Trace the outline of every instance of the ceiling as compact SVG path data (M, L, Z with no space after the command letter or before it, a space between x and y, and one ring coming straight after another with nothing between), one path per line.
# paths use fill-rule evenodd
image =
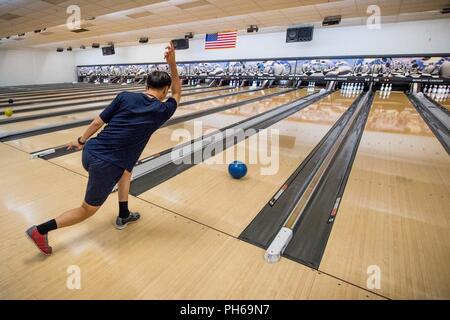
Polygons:
M0 48L28 48L53 49L71 46L76 50L82 45L90 46L94 41L104 45L112 41L117 46L136 45L139 37L149 37L151 42L161 42L170 39L182 37L189 31L199 35L227 30L240 30L244 33L248 25L257 25L262 33L291 25L314 24L320 27L324 17L332 15L341 15L343 20L340 25L364 25L368 16L367 7L374 4L380 6L382 17L382 23L392 23L404 21L450 18L450 14L443 15L439 10L450 5L450 0L245 0L101 0L97 1L87 0L1 0L0 8ZM69 5L78 5L81 10L81 26L90 31L75 33L67 28L66 21L69 16L66 12ZM46 30L35 34L34 30L42 30Z

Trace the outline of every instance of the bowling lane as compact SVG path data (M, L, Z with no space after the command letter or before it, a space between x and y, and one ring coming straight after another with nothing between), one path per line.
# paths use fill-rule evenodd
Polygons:
M199 137L204 134L207 130L215 130L248 118L254 115L276 107L290 101L307 95L307 90L298 90L278 96L262 100L258 102L250 103L241 107L228 110L174 125L163 128L155 132L141 155L141 159L153 155L157 153L176 146L180 142L177 140L172 140L171 137L175 130L184 130L189 133L192 139ZM49 160L55 163L80 174L87 175L81 164L81 153L74 153L69 155ZM201 122L202 128L196 129L195 124L199 124Z
M437 102L448 110L450 111L450 98L442 101L438 100L440 99L436 100Z
M134 85L121 86L117 85L111 86L97 86L91 85L93 86L89 86L74 88L60 88L32 90L22 91L8 92L0 93L0 100L7 98L16 98L27 97L32 98L30 97L40 96L44 97L49 95L51 96L55 94L63 94L77 92L102 91L100 90L112 90L120 88L128 88L139 87ZM138 86L143 87L142 84Z
M86 94L78 94L67 97L50 97L47 99L39 100L15 101L21 103L26 102L26 105L21 105L15 106L13 103L12 107L16 110L22 110L23 112L27 112L25 110L32 108L42 108L48 106L57 106L64 103L65 104L69 103L74 104L88 103L93 101L108 100L108 99L112 100L119 93L125 90L116 90L118 91L98 92ZM131 89L126 91L133 92L141 92L144 90L141 88L137 88L135 89Z
M30 111L23 111L20 113L15 112L13 117L20 117L39 114L44 115L50 113L61 111L81 108L96 107L100 107L107 106L116 96L116 94L103 97L94 97L87 99L81 99L71 100L70 105L66 105L58 107L62 103L67 104L69 102L59 101L55 102L29 105L21 107L12 107L14 111L21 110L25 110L37 107L45 109ZM0 115L0 119L11 119L10 117L6 117L3 113ZM48 109L44 108L48 106L55 106L54 108Z
M13 110L21 110L22 112L16 116L22 116L47 113L73 109L74 108L93 107L97 106L99 107L108 105L121 91L118 91L109 95L99 96L94 95L90 96L85 95L81 98L77 99L70 99L70 101L58 98L54 101L34 103L27 105L14 107L12 105ZM194 90L185 92L190 95L184 97L182 101L189 101L201 98L208 94L213 95L219 95L242 90L242 88L232 89L232 88L221 91L206 92L204 91L214 90L214 88L210 88L203 90ZM141 89L128 90L130 92L143 92L142 88ZM42 110L26 111L26 109L43 108ZM2 113L0 115L0 119L8 118ZM50 109L45 109L45 107L49 107L51 106L55 107ZM63 104L65 106L58 107L56 106ZM70 105L66 104L70 103Z
M21 130L32 129L43 126L47 126L67 123L72 121L93 118L99 114L102 110L94 110L92 111L78 112L76 113L65 115L49 117L20 122L14 123L4 124L0 125L0 133L8 133L17 131Z
M76 90L64 92L50 93L31 95L19 95L15 97L5 97L7 99L12 98L16 102L28 102L26 103L38 102L41 100L51 101L60 99L61 100L68 99L79 96L88 97L97 94L104 94L109 92L113 93L127 90L131 91L136 90L144 90L144 86L135 86L131 87L126 87L104 88L95 89L79 91ZM0 101L4 100L5 98L0 98Z
M68 129L26 138L5 142L7 143L29 153L44 149L62 145L74 139L74 137L78 137L83 131L85 127L78 127L76 128ZM286 89L273 88L264 90L245 93L239 95L226 97L189 105L179 107L175 113L174 117L180 116L189 113L200 110L205 110L223 105L250 99L256 97L276 92L280 90L284 90ZM91 111L91 118L92 118L100 113L100 111ZM81 119L88 118L90 117L84 117Z
M450 274L447 266L450 261L450 226L449 222L450 186L450 157L403 93L392 92L389 99L383 100L376 96L359 147L330 237L319 269L351 283L366 288L367 274L369 266L377 266L380 271L381 288L376 292L394 299L450 299Z
M336 92L268 128L262 132L266 133L272 130L279 130L279 148L277 148L277 139L267 135L268 145L255 146L250 144L248 139L218 154L209 160L194 167L142 194L138 197L170 210L237 237L283 184L290 175L301 163L336 121L347 109L355 98L343 98ZM248 163L248 173L246 177L240 180L235 180L230 177L227 170L228 164L236 159ZM274 161L270 162L254 153L259 152L268 158L269 154ZM250 154L259 159L256 164L250 164L249 160Z
M12 98L16 101L20 101L38 99L45 99L49 97L65 97L73 95L81 95L90 94L94 92L98 92L98 93L111 91L129 91L135 89L144 90L145 86L143 85L128 85L124 86L120 85L115 85L117 86L100 87L74 88L75 89L53 90L31 92L11 93L10 94L0 95L0 102ZM183 90L191 90L195 87L186 87L182 86ZM196 87L195 90L203 88L207 88L207 86L203 86L199 87Z
M31 129L36 127L66 123L71 121L80 120L88 118L92 118L99 114L102 109L80 112L71 114L59 116L49 117L14 123L0 125L0 133L4 133L16 131L20 130ZM247 90L249 89L236 88L232 88L221 91L208 93L202 92L191 96L183 97L182 102L192 101L193 100L205 98L210 96L223 95L229 93L235 93ZM96 106L108 105L108 103L97 102L92 104ZM78 107L87 107L91 106L91 104L85 104ZM72 108L72 105L67 107L63 108L63 110ZM57 111L54 109L50 111Z

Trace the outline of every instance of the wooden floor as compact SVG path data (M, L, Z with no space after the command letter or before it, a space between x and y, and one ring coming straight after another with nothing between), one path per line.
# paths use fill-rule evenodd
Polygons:
M80 152L51 160L29 159L29 152L62 144L77 136L81 127L0 144L0 217L3 222L0 226L4 239L0 243L0 299L262 299L450 299L450 238L448 205L450 201L450 158L404 95L393 92L388 100L375 99L326 251L318 271L284 258L278 264L270 265L263 260L264 250L237 239L239 234L351 103L354 98L344 98L337 92L269 128L279 130L280 159L279 170L275 175L260 175L260 169L265 165L249 165L249 175L241 181L230 179L226 172L226 164L200 164L137 197L130 197L130 208L141 213L141 221L120 232L113 227L117 213L117 195L113 194L94 217L77 226L52 232L49 237L55 253L50 257L43 257L23 234L27 227L45 221L70 208L79 205L83 198L87 180L86 174L80 166ZM246 118L305 95L305 89L202 118L206 129L214 129ZM193 133L193 121L161 129L152 138L144 153L143 158L175 145L170 139L173 129L184 128ZM183 107L177 111L177 115L276 92L272 89ZM81 272L81 290L69 290L66 285L68 266L79 265ZM367 289L367 266L378 265L381 271L381 289ZM253 148L245 141L228 150L240 150L246 156ZM212 160L221 159L225 152L215 156ZM208 95L226 94L223 90ZM81 119L87 115L73 114Z
M442 146L429 129L404 94L393 92L388 100L375 99L345 191L331 235L321 264L319 269L360 286L365 286L367 279L367 268L373 264L381 269L381 287L377 292L385 296L396 299L450 299L450 158Z
M449 110L450 110L450 98L447 99L447 100L439 102L440 104Z
M82 199L86 182L86 178L42 160L30 161L26 154L1 143L0 148L0 175L6 178L0 186L0 216L3 222L0 226L4 239L0 244L0 299L65 299L70 298L93 299L312 299L320 298L335 299L379 299L380 297L355 286L287 260L275 265L268 265L262 258L262 250L223 233L131 196L130 207L142 213L142 221L122 231L116 230L113 225L117 210L116 196L111 196L104 207L92 218L78 226L53 232L49 237L54 249L54 256L42 257L24 235L24 230L30 225L52 217L65 209L78 205ZM81 290L70 290L66 288L67 268L72 265L80 266L81 273Z

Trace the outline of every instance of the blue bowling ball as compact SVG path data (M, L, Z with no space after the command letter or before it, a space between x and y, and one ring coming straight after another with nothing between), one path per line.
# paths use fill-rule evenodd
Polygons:
M247 167L243 162L239 161L233 161L233 162L229 164L228 169L229 173L233 178L238 179L239 179L245 176L247 172Z

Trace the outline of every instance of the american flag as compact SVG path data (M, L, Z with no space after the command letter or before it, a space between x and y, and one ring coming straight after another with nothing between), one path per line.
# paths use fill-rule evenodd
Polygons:
M223 32L212 34L206 34L205 43L205 48L206 50L215 49L234 48L236 47L237 37L237 31L232 31L228 32Z

